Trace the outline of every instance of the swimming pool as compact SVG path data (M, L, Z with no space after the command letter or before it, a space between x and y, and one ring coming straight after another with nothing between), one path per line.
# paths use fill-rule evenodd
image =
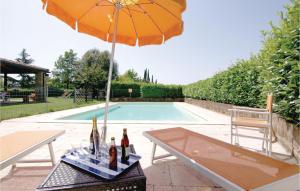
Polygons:
M139 120L169 121L184 121L195 122L203 120L202 118L180 106L175 103L164 103L158 102L160 103L151 103L118 103L114 105L110 106L109 111L108 120L120 120L124 121L129 120L134 120L141 121ZM100 108L98 109L92 110L60 118L62 120L91 120L95 115L98 120L103 120L104 116L104 108Z

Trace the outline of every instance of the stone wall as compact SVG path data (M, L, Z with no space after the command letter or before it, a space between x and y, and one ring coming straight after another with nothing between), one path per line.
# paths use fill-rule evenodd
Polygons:
M272 117L273 125L273 129L276 137L279 142L285 147L287 151L292 153L297 159L299 162L300 160L300 128L298 127L294 124L288 122L277 114L273 113ZM233 108L234 105L228 104L219 103L210 101L191 99L192 98L187 98L186 97L185 102L198 106L211 110L228 115L230 115L229 111L227 110Z

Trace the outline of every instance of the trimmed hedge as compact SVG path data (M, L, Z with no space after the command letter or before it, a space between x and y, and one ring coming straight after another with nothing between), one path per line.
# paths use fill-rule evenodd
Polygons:
M10 97L13 98L23 98L25 96L31 95L32 93L36 93L36 90L23 90L13 89L15 90L10 90L9 93ZM64 90L57 88L52 87L48 87L48 97L58 97L63 95L64 91Z
M199 81L195 83L185 86L183 92L185 96L198 99L207 100L224 103L240 105L247 106L259 106L260 92L261 94L259 78L260 72L259 67L255 64L249 61L241 60L238 63L227 70L219 73L208 79Z
M64 90L62 89L61 89L54 87L48 87L48 97L58 97L63 95L64 94Z
M116 98L123 97L130 97L130 93L129 95L128 90L130 87L133 91L131 95L131 97L135 98L139 97L146 98L181 98L183 97L182 86L176 85L169 85L157 84L145 83L117 82L113 82L111 87L112 91L112 97Z
M300 128L300 100L299 89L300 85L299 70L300 63L299 59L300 55L300 31L299 27L300 23L300 0L293 0L286 7L286 13L282 13L280 24L277 26L272 25L271 31L264 32L265 37L262 49L257 55L247 60L241 60L227 70L219 73L208 79L199 81L195 83L185 86L183 94L187 97L225 103L255 107L265 107L266 97L269 92L273 93L274 99L274 111L278 113L288 121L297 124Z
M130 97L130 95L128 91L128 89L132 89L131 97L141 97L141 91L140 86L142 85L138 83L134 83L116 82L112 82L111 88L112 94L111 96L116 98L119 97Z
M143 99L144 98L181 98L183 97L182 86L176 85L171 85L153 84L143 84L141 87L141 91Z

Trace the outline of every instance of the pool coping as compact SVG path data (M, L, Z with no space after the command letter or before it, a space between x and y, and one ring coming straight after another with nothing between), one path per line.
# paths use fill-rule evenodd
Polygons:
M197 118L201 120L199 121L186 121L160 120L108 120L107 124L172 124L177 125L175 124L181 125L185 125L183 124L189 125L193 125L206 124L206 123L202 121L208 121L208 120L196 113L185 107L184 106L183 104L178 104L182 102L110 102L110 106L114 106L114 105L130 103L131 104L137 104L141 103L146 104L157 103L157 104L161 103L166 104L174 104L177 109L178 107L178 110L184 110L181 112L185 112L189 114L193 118ZM70 123L85 124L90 123L90 120L78 120L60 119L63 118L68 117L82 113L104 108L105 106L106 105L101 105L96 108L83 111L79 111L75 113L71 114L66 114L60 117L53 120L47 122L58 123ZM103 124L103 119L100 120L99 119L97 124Z
M212 113L206 116L198 115L204 112L203 107L202 109L188 103L182 102L167 102L170 103L174 103L175 105L179 105L181 109L188 110L185 112L189 112L193 115L199 116L203 120L199 121L174 121L170 120L166 121L144 120L108 120L107 124L160 124L165 125L163 124L178 125L229 125L230 123L227 116L219 113L216 121L216 113L209 111L205 109L205 114ZM46 113L30 116L19 118L12 119L4 121L9 122L15 122L17 121L26 123L29 122L41 123L74 124L89 124L92 122L89 120L59 120L61 118L93 110L98 109L105 107L105 103L102 103L93 105L81 107L79 108L75 108L59 111ZM119 103L140 103L138 102L110 102L110 107ZM98 120L99 125L103 124L103 120ZM150 102L153 103L166 103L164 102ZM144 103L149 103L147 102L141 102Z

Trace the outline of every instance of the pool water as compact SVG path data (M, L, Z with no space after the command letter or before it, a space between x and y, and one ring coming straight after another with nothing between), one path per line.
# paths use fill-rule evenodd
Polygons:
M109 107L109 111L108 118L110 120L145 120L166 121L192 121L194 122L202 120L200 117L180 106L174 103L119 103ZM95 115L99 120L103 120L104 116L104 108L99 108L101 109L93 110L61 118L61 120L91 120Z

